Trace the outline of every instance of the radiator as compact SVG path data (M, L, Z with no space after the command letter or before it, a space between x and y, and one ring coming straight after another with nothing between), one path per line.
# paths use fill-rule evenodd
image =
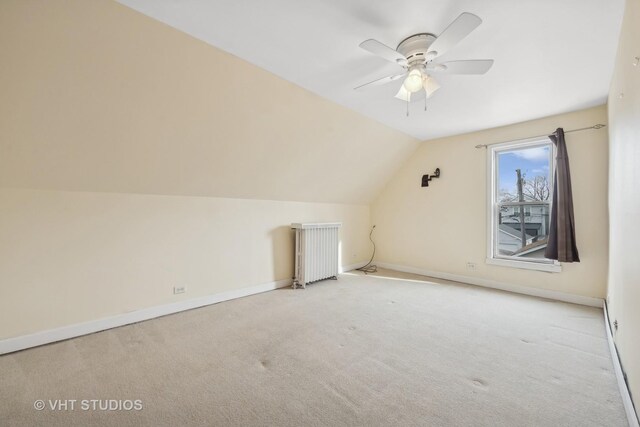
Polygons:
M342 223L295 223L290 226L295 230L295 276L293 280L293 288L301 287L305 288L306 284L330 278L336 279L339 273L339 230Z

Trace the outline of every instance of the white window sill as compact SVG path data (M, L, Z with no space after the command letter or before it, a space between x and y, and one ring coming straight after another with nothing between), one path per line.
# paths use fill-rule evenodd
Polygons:
M560 263L556 262L552 263L544 263L521 261L506 259L491 258L487 258L486 261L487 264L516 268L541 271L555 273L559 273L562 271L562 267Z

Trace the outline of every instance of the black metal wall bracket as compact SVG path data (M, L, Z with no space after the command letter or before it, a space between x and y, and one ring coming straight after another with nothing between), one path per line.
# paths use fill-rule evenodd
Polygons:
M428 174L422 176L421 186L423 187L427 187L429 186L429 182L434 178L439 178L440 176L440 169L436 168L433 175L429 176Z

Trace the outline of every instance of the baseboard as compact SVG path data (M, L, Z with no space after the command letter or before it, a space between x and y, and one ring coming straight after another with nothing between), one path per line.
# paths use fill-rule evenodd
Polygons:
M613 338L606 301L604 307L604 315L605 325L609 347L616 377L628 421L630 427L639 427L639 421L624 375L615 343Z
M577 304L602 308L603 306L603 300L598 298L569 294L556 291L541 289L504 283L491 280L461 275L439 272L412 267L382 262L377 262L378 267L409 273L417 274L447 280L453 281L511 292L566 302Z
M255 294L264 292L291 285L291 278L259 285L188 300L138 310L109 317L11 338L0 340L0 354L4 354L101 331L179 312ZM387 263L376 263L379 267L486 287L590 306L602 307L602 300L595 298L566 294L554 291L511 285L493 281L465 276L439 272ZM341 273L363 267L367 262L361 262L353 264L339 267Z
M43 331L31 334L0 340L0 354L4 354L89 334L163 316L234 299L256 294L288 286L292 283L292 279L285 279L255 286L233 290L198 298L137 310L130 312L86 322Z
M360 268L366 265L368 263L366 262L358 262L360 263L350 264L352 265L341 266L339 270L340 273L343 273Z
M288 286L292 283L292 279L285 279L255 286L239 289L174 303L151 307L109 317L86 322L43 331L31 334L0 340L0 355L76 337L159 317L234 299L256 294ZM340 267L340 273L349 271L365 266L366 262L357 263Z

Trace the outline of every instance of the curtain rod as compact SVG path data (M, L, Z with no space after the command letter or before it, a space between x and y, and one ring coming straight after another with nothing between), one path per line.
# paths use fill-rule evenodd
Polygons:
M605 127L607 125L603 124L598 124L591 126L577 129L569 130L564 132L565 134L568 133L575 132L592 129L600 129ZM487 148L488 146L509 142L514 142L519 140L512 140L511 140L509 141L505 141L496 143L488 144L480 144L475 146L475 148L479 149L480 148ZM543 135L540 135L526 138L518 139L520 140L546 137L549 135L547 134Z

